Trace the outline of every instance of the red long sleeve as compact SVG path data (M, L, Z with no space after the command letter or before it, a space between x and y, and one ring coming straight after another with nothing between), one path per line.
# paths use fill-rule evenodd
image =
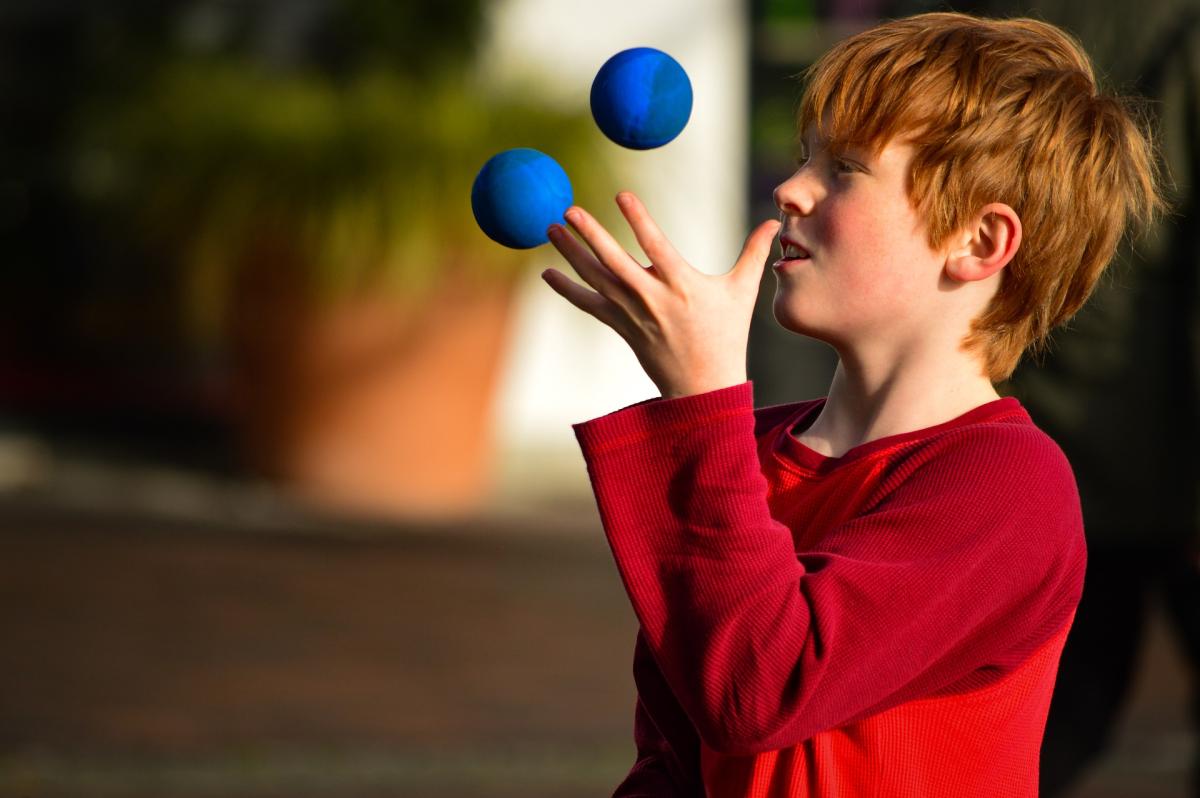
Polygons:
M700 753L699 740L688 718L674 698L652 657L643 635L639 629L634 650L634 674L638 692L634 723L634 738L638 758L630 772L614 793L613 798L637 798L641 796L680 798L704 798L705 792L700 777Z
M885 439L819 465L789 457L785 427L762 430L763 419L788 416L777 409L760 412L758 436L750 383L702 395L643 403L576 426L610 547L638 619L649 660L634 666L642 709L671 751L655 751L646 743L645 769L673 763L685 784L694 761L685 735L669 716L673 706L682 709L702 744L715 754L737 757L777 751L914 700L981 690L1015 672L1069 623L1082 586L1083 536L1074 477L1064 456L1011 398L937 428Z

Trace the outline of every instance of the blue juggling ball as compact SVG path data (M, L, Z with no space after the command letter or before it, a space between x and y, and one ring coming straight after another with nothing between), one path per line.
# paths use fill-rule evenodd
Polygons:
M472 186L471 203L476 221L485 234L502 245L516 249L533 248L548 241L547 229L552 223L564 223L563 213L574 203L572 187L566 172L553 158L537 150L529 148L515 148L495 154L481 168Z
M692 108L693 96L691 84L686 72L678 62L665 52L650 47L638 47L619 52L603 64L593 81L590 98L592 114L601 131L617 144L631 149L644 150L659 147L674 139L687 124Z

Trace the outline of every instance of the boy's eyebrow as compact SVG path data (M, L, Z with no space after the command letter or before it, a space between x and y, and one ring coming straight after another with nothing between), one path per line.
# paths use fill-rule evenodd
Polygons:
M795 146L798 151L809 156L816 150L828 148L830 142L825 138L814 134L811 130L795 137Z
M867 147L848 142L836 142L809 129L802 135L797 137L797 145L810 153L814 149L826 149L836 155L852 157L862 161L871 160L871 155Z

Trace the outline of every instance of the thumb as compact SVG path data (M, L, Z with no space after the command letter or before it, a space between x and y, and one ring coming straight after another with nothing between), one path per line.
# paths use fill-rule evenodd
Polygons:
M750 233L746 240L741 253L732 270L735 279L750 281L757 285L760 281L776 235L781 227L780 220L770 220L762 223Z

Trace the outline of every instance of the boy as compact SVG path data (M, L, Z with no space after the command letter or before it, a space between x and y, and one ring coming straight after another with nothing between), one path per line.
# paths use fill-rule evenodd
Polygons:
M575 426L608 540L640 625L634 652L636 762L616 796L1029 796L1037 793L1038 751L1061 648L1081 593L1086 558L1078 494L1070 463L1014 399L995 392L1025 351L1074 314L1087 299L1130 219L1144 222L1160 205L1151 144L1120 102L1098 93L1088 58L1068 36L1044 22L930 14L887 23L843 41L813 66L797 120L802 152L796 173L774 191L781 218L754 229L731 273L709 277L685 264L631 193L617 199L651 265L640 266L580 207L566 216L587 246L556 225L550 240L592 291L549 269L544 276L553 289L624 336L663 396ZM776 232L781 241L773 315L784 328L825 341L838 350L839 362L827 398L754 410L745 365L749 321L764 263Z

